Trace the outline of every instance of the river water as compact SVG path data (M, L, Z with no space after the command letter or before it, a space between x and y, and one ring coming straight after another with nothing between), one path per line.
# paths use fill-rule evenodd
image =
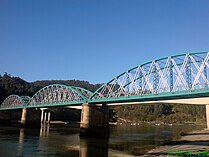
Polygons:
M124 125L118 125L110 126L111 134L109 139L80 139L79 134L78 135L79 130L78 126L72 126L69 124L54 124L47 127L43 127L40 129L33 129L25 128L25 129L17 127L0 126L0 157L58 157L104 157L111 156L109 157L130 156L138 156L145 153L150 150L156 147L177 139L180 137L180 133L184 133L189 131L196 130L203 128L203 126L187 125L176 125L170 126L162 125L158 126L152 125L132 125L128 124Z

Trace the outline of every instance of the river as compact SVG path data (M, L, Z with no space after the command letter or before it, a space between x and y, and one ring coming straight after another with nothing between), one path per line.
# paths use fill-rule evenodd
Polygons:
M203 128L205 126L185 125L171 125L173 126L163 125L158 126L154 125L132 125L128 124L124 125L111 125L110 128L111 134L109 139L80 139L79 134L78 135L79 130L78 126L71 126L71 124L54 124L47 127L43 127L40 129L36 129L22 128L11 126L0 126L0 157L58 157L98 157L108 157L106 156L114 157L125 156L129 157L134 156L138 156L145 153L150 150L156 147L177 139L180 137L180 133L184 133L189 131L196 130Z

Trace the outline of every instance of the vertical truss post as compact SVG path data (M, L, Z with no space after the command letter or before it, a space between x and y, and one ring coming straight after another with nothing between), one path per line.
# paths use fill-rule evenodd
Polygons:
M169 67L170 81L170 92L174 91L173 90L173 64L171 60L170 61Z
M131 82L131 80L129 76L130 71L128 71L127 73L126 71L127 78L125 84L123 85L127 87L126 88L127 91L125 91L129 94L131 94L131 90L130 92L131 87L130 86L131 84L129 84ZM130 85L126 86L127 84L128 84Z
M143 89L142 88L142 76L143 78L142 72L140 72L139 77L139 85L140 93L142 94Z
M145 79L146 75L143 75L142 80L142 92L143 94L147 93L146 87L147 83L146 78Z
M205 64L203 72L206 79L208 80L207 75L207 68ZM208 85L206 81L205 80L204 87L204 88L208 88Z
M188 54L188 57L186 65L186 80L189 91L190 90L192 86L191 75L191 60Z
M156 65L154 65L153 78L154 76L153 83L153 92L156 93L157 93L157 89L159 81L159 71L158 73Z

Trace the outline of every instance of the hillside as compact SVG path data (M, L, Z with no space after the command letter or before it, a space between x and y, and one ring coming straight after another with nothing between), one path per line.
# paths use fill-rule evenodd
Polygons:
M76 86L81 87L93 92L102 85L100 84L94 84L96 85L91 84L87 81L73 80L45 80L32 82L28 82L18 77L13 77L9 74L5 73L2 77L0 74L0 102L1 102L8 96L12 94L23 95L33 96L38 90L48 85L53 84L60 84L72 86Z

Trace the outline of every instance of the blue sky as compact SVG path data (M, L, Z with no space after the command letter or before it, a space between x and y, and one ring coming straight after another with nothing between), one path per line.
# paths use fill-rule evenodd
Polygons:
M110 80L117 75L139 64L155 59L185 52L198 51L209 51L209 0L102 0L19 0L0 0L0 74L9 73L13 76L18 76L30 82L38 80L67 79L72 79L85 80L94 83L102 83Z

